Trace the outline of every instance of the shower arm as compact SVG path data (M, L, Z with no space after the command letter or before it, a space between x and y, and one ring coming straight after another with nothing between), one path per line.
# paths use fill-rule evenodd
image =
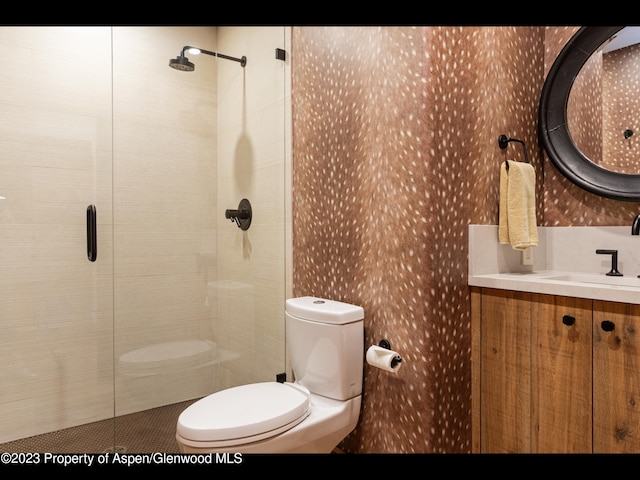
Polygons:
M239 58L229 56L216 52L205 50L197 47L187 46L182 47L181 56L185 58L185 51L192 49L197 50L201 53L229 60L235 61L240 63L242 67L245 67L247 61L246 56Z

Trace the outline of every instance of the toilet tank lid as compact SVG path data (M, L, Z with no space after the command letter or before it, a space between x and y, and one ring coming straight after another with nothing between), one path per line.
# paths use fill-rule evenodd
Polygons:
M323 323L340 324L350 323L364 319L364 311L362 307L338 301L325 299L312 296L306 296L286 300L286 311L289 315L310 321L315 321Z

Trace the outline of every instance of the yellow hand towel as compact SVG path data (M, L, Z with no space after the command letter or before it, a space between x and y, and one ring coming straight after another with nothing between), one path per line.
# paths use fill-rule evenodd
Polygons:
M525 250L530 247L538 245L538 236L536 220L535 171L529 163L506 161L501 163L500 182L499 227L499 244L510 244L514 250Z

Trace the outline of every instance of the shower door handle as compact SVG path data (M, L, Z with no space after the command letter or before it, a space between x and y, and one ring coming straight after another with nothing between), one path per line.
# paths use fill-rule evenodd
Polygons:
M88 205L86 214L87 232L87 255L90 262L95 262L97 257L97 238L96 215L96 209L95 205Z

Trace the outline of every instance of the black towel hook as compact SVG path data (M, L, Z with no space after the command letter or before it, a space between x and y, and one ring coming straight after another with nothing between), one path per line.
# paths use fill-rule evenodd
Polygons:
M525 160L526 163L529 163L529 160L526 148L525 142L522 140L514 138L510 138L503 134L498 137L498 143L499 147L503 150L507 148L509 143L513 141L522 144ZM507 171L509 168L508 163L506 163Z

